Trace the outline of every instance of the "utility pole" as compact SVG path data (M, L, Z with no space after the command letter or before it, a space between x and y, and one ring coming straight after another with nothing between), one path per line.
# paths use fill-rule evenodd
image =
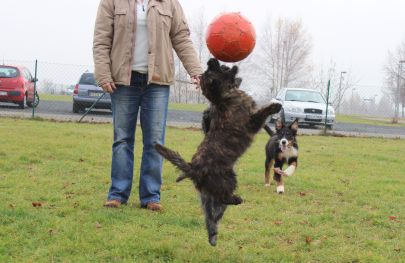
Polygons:
M343 74L346 74L346 71L342 71L340 75L339 87L338 92L338 98L337 113L340 114L340 109L341 103L342 97L341 99L342 93L341 95L342 91L342 86Z

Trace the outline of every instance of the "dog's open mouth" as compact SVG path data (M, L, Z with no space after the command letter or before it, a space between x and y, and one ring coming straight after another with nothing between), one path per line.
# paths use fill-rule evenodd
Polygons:
M280 148L283 153L286 151L287 151L288 147L287 145L281 145Z

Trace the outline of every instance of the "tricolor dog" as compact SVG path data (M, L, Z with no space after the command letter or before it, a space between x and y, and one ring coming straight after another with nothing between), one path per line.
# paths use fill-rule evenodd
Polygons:
M274 179L276 182L276 191L281 194L284 193L284 176L292 176L297 168L298 160L298 144L296 138L298 127L298 120L295 120L290 126L285 126L281 120L276 120L276 132L272 131L268 124L265 129L271 137L265 147L266 156L265 167L265 186L270 186L271 179L270 178L271 169L274 165ZM287 163L288 167L283 171L283 165Z

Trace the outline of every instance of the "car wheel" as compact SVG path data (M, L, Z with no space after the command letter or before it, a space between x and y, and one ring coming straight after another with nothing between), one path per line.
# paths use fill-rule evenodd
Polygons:
M73 113L78 113L83 110L85 109L81 106L75 103L73 103Z
M23 101L19 103L19 108L21 109L25 109L25 108L27 101L27 97L25 94L24 97Z
M28 101L28 98L26 98L26 103L27 107L32 107L33 106L33 102ZM26 97L27 97L27 96L26 95Z
M334 126L332 125L327 125L327 129L332 130L334 129Z

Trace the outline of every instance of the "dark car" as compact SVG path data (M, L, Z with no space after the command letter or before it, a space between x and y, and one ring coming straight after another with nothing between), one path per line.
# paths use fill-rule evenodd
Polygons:
M103 90L97 85L94 77L94 73L89 73L85 72L87 73L82 74L78 83L75 85L73 95L73 112L78 113L85 110L87 108L91 107L99 98L103 94ZM102 99L98 101L94 108L99 109L111 109L111 99L109 94L107 92Z
M24 67L12 66L0 65L0 102L5 102L18 104L21 109L23 109L27 106L31 107L35 101L34 90L34 86L35 80L28 69Z

